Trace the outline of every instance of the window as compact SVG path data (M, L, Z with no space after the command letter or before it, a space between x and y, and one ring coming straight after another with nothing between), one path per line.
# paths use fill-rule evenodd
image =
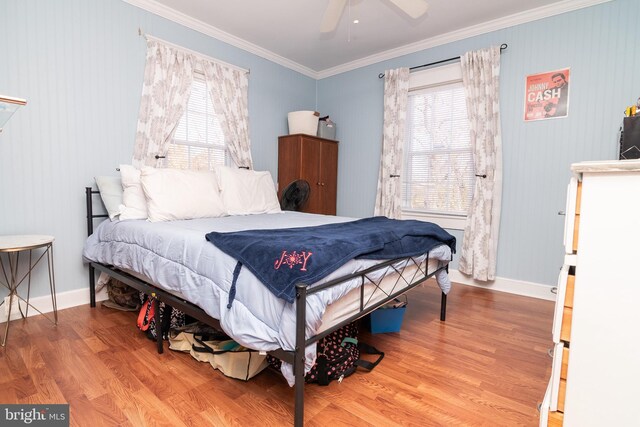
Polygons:
M407 116L407 129L404 149L403 182L402 200L403 218L424 219L438 224L445 228L463 229L471 200L475 179L470 142L469 127L464 90L462 84L460 63L411 74Z
M185 111L178 125L166 157L166 167L183 169L206 170L212 170L215 165L224 165L228 163L224 136L217 116L207 90L206 83L201 74L196 74L192 86L191 94Z

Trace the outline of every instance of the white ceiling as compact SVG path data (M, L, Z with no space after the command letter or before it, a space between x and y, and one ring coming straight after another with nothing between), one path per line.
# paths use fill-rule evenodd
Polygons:
M333 33L321 34L319 28L328 0L246 0L224 1L200 0L124 0L130 3L237 46L313 77L320 78L386 59L459 39L604 2L609 0L427 0L429 8L426 14L414 21L387 0L351 0L351 7L345 8L337 28ZM349 11L352 20L357 18L360 22L354 25L349 19Z

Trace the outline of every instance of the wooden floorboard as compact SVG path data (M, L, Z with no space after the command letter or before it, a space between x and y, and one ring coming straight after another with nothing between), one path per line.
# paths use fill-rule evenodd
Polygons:
M374 334L363 331L360 339L385 352L385 358L375 370L369 373L359 371L341 383L334 382L327 387L308 385L305 392L305 424L311 426L425 426L482 425L491 426L538 425L537 403L543 398L552 363L546 352L551 345L552 302L459 285L455 286L449 297L446 323L439 320L439 292L432 281L411 293L401 333ZM244 426L287 425L292 423L294 404L293 393L279 373L268 369L247 383L229 378L184 354L166 350L161 356L155 352L155 344L135 328L136 314L98 307L82 306L59 311L59 324L55 326L41 316L12 321L7 347L0 350L0 403L70 403L71 425L140 426Z

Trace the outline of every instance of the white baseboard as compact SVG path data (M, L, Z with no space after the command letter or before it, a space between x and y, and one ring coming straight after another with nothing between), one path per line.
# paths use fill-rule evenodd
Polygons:
M495 281L487 282L483 282L475 280L470 277L465 275L454 269L449 269L449 275L452 282L472 286L529 297L553 301L556 299L556 295L551 292L552 287L548 285L500 277L496 277Z
M88 288L84 288L62 292L56 294L56 301L58 310L64 309L86 304L90 303L90 293ZM43 313L50 313L54 310L50 294L43 296L30 298L30 303ZM25 310L25 303L14 297L13 306L11 312L11 320L19 319L21 316L18 306L18 301L20 301L22 308L24 314ZM9 298L5 296L4 303L4 309L0 311L0 323L6 322L9 308ZM102 301L108 299L106 287L96 293L96 301ZM28 311L28 317L39 315L39 312L30 307Z
M493 282L483 282L477 281L465 275L454 269L450 269L449 274L452 281L456 283L525 296L554 301L556 297L551 291L552 287L537 283L499 277ZM57 305L60 310L90 303L89 288L83 288L64 292L57 293ZM51 297L49 295L31 298L30 302L43 313L49 313L53 311ZM8 297L5 297L4 310L0 310L0 323L6 322L9 304ZM14 299L11 316L11 320L21 318L16 299ZM104 288L96 294L96 301L102 301L108 299L106 288ZM28 317L34 316L40 314L31 307L28 313ZM24 303L22 303L24 313Z

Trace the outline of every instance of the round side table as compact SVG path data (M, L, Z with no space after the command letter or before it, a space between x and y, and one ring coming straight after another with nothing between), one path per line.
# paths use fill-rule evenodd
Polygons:
M18 298L18 306L22 318L27 318L29 306L57 325L57 308L55 286L55 280L53 260L53 247L54 237L47 235L9 235L0 237L0 284L6 287L9 291L9 306L6 326L3 339L0 346L4 347L7 340L14 298ZM54 318L43 313L30 303L31 273L41 260L46 257L47 262L50 288ZM28 269L21 277L18 272L21 253L28 254ZM23 283L27 278L27 295L25 300L18 292L18 287ZM20 305L20 300L26 304L24 314ZM33 254L36 249L45 249L41 254ZM5 299L0 304L4 304Z

